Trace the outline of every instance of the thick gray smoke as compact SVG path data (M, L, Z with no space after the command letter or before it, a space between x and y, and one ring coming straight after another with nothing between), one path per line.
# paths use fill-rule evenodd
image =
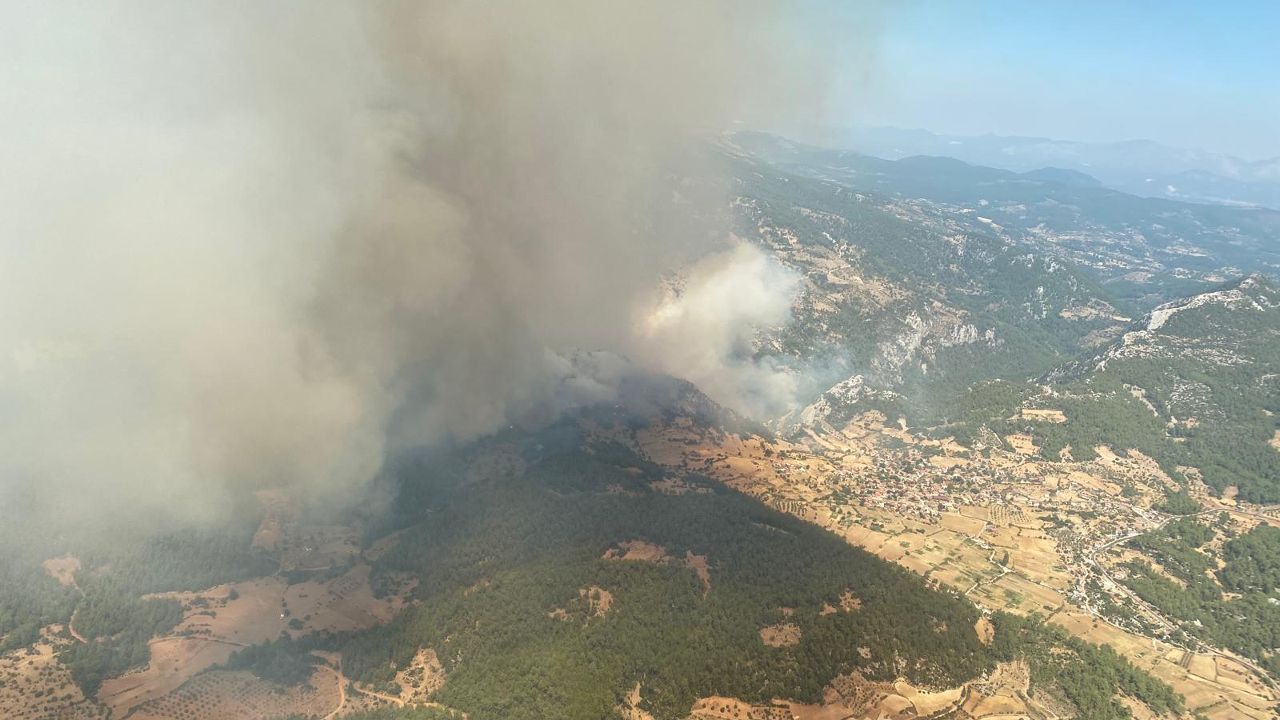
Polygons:
M685 139L795 106L814 114L823 94L821 45L773 7L749 2L422 2L418 3L207 2L8 4L0 16L0 304L0 498L32 493L67 516L128 510L185 519L217 516L243 488L294 484L339 501L375 474L389 445L476 436L549 399L572 348L608 349L706 385L714 397L745 411L773 412L786 403L787 382L741 352L754 324L784 322L793 283L756 253L719 245L728 234L713 222L728 198L686 151ZM691 289L675 301L653 299L659 277L692 265Z

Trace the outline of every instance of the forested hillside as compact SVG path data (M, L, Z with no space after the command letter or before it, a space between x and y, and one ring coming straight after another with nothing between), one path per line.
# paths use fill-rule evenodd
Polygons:
M1280 645L1280 597L1275 592L1278 585L1277 562L1280 557L1280 528L1264 525L1225 541L1220 568L1206 545L1219 535L1231 533L1223 522L1211 519L1185 518L1133 540L1131 544L1160 565L1161 571L1142 559L1128 562L1123 582L1139 596L1179 622L1182 632L1244 655L1263 665L1272 673L1280 676L1280 660L1274 653Z
M588 442L565 423L533 438L508 437L488 443L484 453L516 453L528 463L527 470L485 481L463 482L466 466L434 457L401 470L404 493L422 500L395 548L377 563L378 573L411 572L421 580L417 604L387 626L321 643L342 651L347 673L381 692L398 693L395 676L425 646L437 652L449 679L432 699L477 718L606 717L639 682L643 708L661 720L684 717L695 699L718 694L763 703L777 696L818 703L825 685L841 673L857 672L870 679L906 678L925 687L952 687L990 670L998 659L1031 658L1046 688L1058 688L1091 719L1126 716L1110 697L1121 690L1164 711L1180 702L1167 687L1143 675L1113 654L1100 664L1096 648L1078 642L1063 652L1064 636L1035 624L1002 620L997 644L985 646L975 632L976 608L954 592L929 588L920 577L850 546L833 535L696 476L684 478L693 490L676 496L646 488L662 471L615 442ZM793 627L796 642L774 646L762 641L762 628ZM610 598L606 611L585 603L579 588L602 589ZM633 560L618 559L628 547L642 549ZM418 717L409 711L387 717Z
M963 436L981 427L1031 433L1047 457L1056 458L1065 450L1075 460L1092 458L1097 445L1139 450L1157 460L1174 479L1184 484L1202 481L1219 493L1229 488L1241 499L1258 503L1280 503L1280 454L1275 445L1280 409L1280 293L1268 279L1255 276L1157 309L1101 353L1048 374L1040 383L985 383L965 391L952 416L963 421L944 429ZM1063 423L1030 422L1013 418L1019 407L1053 408L1065 414Z
M575 447L535 457L526 474L502 481L458 487L456 477L438 477L426 466L404 482L432 484L432 502L421 507L421 520L378 565L379 571L409 571L421 578L423 604L406 611L389 626L341 642L347 672L377 686L391 682L392 667L405 665L420 647L434 647L450 675L437 699L481 718L600 717L639 681L647 704L661 718L682 717L697 697L719 694L766 701L773 696L816 700L831 677L855 668L880 679L904 674L916 682L945 686L962 682L990 667L992 657L973 632L976 610L958 597L927 589L920 578L872 557L812 527L717 486L703 485L709 492L675 496L649 492L633 496L620 478L648 482L662 475L614 446L594 450ZM605 559L610 548L637 540L663 548L670 560L657 563ZM803 638L795 647L773 648L761 643L759 629L784 621L784 607ZM612 594L612 607L599 619L571 606L580 588L595 586ZM850 590L863 601L858 612L820 615L819 610ZM690 554L707 558L709 588L682 561ZM569 620L554 618L553 610L568 607Z

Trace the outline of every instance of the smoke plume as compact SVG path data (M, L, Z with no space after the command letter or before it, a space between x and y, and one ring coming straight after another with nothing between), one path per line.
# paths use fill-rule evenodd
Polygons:
M656 368L692 381L713 398L750 418L775 418L795 406L797 388L795 375L777 366L768 356L757 357L755 337L761 329L785 324L790 318L792 301L798 290L799 276L775 261L756 246L742 243L727 251L706 256L691 268L680 287L662 300L641 322L641 335L645 342L640 355Z
M743 411L772 414L786 404L787 380L745 352L754 324L785 322L792 285L787 275L747 248L724 249L726 191L686 141L741 121L766 123L779 108L819 106L825 57L777 7L749 2L444 2L421 3L195 2L9 4L0 20L0 162L0 503L23 494L68 517L121 512L189 520L215 518L248 488L299 484L318 497L341 501L374 475L389 447L477 436L550 399L573 348L607 349L703 384L713 396ZM660 276L692 267L685 293L654 308L652 294Z

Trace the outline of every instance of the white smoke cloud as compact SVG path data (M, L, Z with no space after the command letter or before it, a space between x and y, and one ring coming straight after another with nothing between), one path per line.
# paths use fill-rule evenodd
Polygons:
M638 326L643 340L639 352L650 364L670 374L690 380L717 401L745 415L758 418L776 417L792 408L796 403L797 378L766 356L757 356L755 339L760 330L789 323L792 304L799 288L800 277L753 245L741 243L731 249L704 257L689 270L679 288L663 297Z

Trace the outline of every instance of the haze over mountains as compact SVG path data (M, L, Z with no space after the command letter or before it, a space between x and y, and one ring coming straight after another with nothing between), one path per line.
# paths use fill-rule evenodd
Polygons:
M1147 140L1130 140L1102 143L1031 137L991 135L969 136L937 134L924 130L873 126L840 133L842 143L870 155L894 160L916 155L953 157L974 164L1022 172L1052 168L1071 170L1091 176L1107 186L1137 195L1202 202L1260 205L1280 209L1280 158L1244 159L1220 153L1174 147Z

